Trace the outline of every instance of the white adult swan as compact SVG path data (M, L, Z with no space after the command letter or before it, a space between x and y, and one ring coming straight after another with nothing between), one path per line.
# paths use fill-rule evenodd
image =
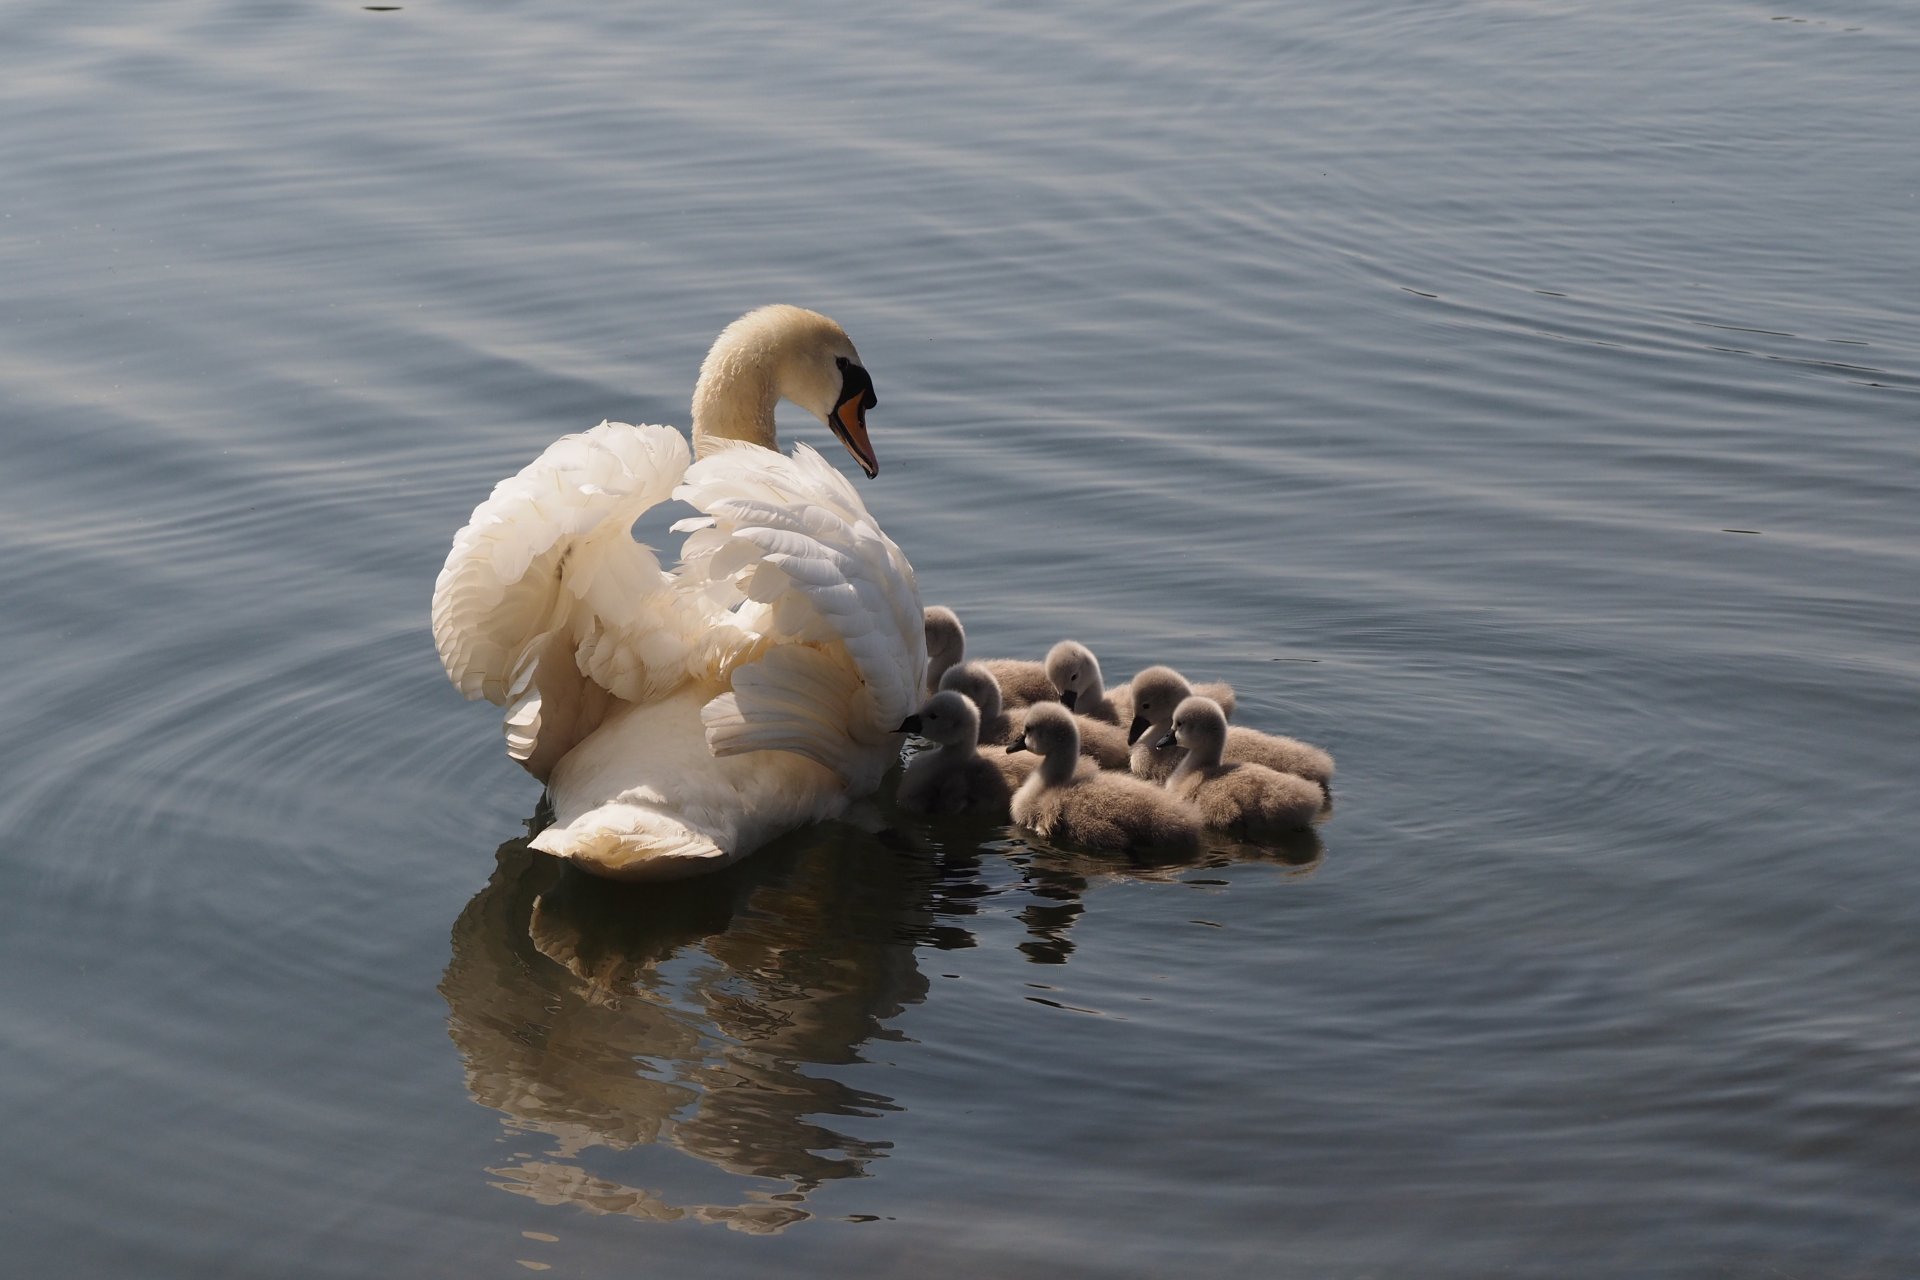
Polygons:
M870 379L845 331L825 316L786 305L749 312L722 332L703 363L692 403L692 447L671 427L610 422L560 440L491 494L457 535L435 587L431 620L441 662L463 694L505 706L508 753L546 783L556 821L531 843L608 878L678 879L727 865L785 830L840 814L852 798L871 792L899 752L895 729L917 705L926 662L921 602L911 565L873 521L850 483L803 443L790 457L777 452L774 411L779 399L794 401L829 425L869 477L878 473L864 418L876 402ZM670 572L630 532L636 517L671 497L705 513L672 526L686 536L678 569Z

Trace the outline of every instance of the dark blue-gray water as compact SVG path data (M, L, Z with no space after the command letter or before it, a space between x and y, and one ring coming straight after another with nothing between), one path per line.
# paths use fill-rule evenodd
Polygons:
M0 644L10 682L0 756L1 1237L9 1273L109 1277L579 1276L1908 1278L1920 1273L1920 656L1920 11L1905 0L1451 0L1393 3L761 6L105 0L11 5L0 19ZM716 879L648 893L583 882L517 845L539 790L503 756L494 711L460 702L434 660L425 605L450 536L489 487L561 434L610 417L680 423L707 342L748 306L778 299L829 311L852 333L877 381L880 476L860 492L983 652L1035 654L1070 633L1122 674L1157 659L1238 685L1243 720L1325 743L1340 757L1339 809L1316 843L1137 868L899 815L800 833ZM833 445L800 416L785 438Z

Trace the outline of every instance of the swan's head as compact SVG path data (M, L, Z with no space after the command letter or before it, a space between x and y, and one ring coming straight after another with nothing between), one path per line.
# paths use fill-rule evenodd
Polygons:
M1191 696L1184 699L1175 710L1171 730L1155 744L1162 747L1175 744L1187 749L1193 758L1203 764L1219 764L1227 735L1227 721L1221 706L1212 699L1201 696Z
M971 700L978 709L981 720L992 720L1000 716L1004 708L1003 699L997 680L983 664L976 662L968 662L950 667L941 677L940 688L957 691Z
M896 732L915 733L943 747L978 742L980 715L973 702L958 691L945 690L930 697L915 714L908 716Z
M1193 694L1189 682L1177 672L1165 666L1152 666L1136 675L1130 686L1135 714L1129 729L1128 742L1133 744L1150 729L1166 730L1172 724L1175 712L1181 702Z
M1096 700L1105 695L1099 664L1093 653L1081 643L1071 640L1062 640L1049 651L1045 660L1045 672L1060 696L1061 703L1069 710L1073 710L1078 702Z
M1032 705L1022 730L1006 748L1009 754L1025 750L1046 757L1059 756L1074 758L1079 753L1079 732L1073 714L1059 703L1043 702Z
M866 412L878 405L873 384L850 339L839 325L822 314L792 306L772 305L749 312L724 329L707 356L695 398L695 416L726 417L726 407L702 403L705 398L725 396L733 387L759 384L772 393L765 407L770 410L773 399L787 399L816 416L832 430L869 477L877 475L878 463L867 433Z

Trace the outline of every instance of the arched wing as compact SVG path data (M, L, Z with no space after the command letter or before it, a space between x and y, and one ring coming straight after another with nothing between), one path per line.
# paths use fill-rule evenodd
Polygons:
M689 661L707 627L698 604L682 596L651 550L632 539L631 525L644 511L669 498L687 470L690 452L683 437L669 427L605 422L589 431L561 438L514 476L500 482L457 534L435 586L431 616L437 649L448 675L468 698L483 698L507 707L508 752L543 780L556 760L597 726L612 698L643 702L663 695L689 677Z
M682 551L681 589L728 613L695 663L731 687L702 710L709 748L718 756L771 748L800 753L868 786L889 757L894 730L916 704L925 663L923 614L914 574L903 553L877 526L849 482L805 444L789 456L751 446L726 448L692 465L676 495L707 514L677 527L693 530Z

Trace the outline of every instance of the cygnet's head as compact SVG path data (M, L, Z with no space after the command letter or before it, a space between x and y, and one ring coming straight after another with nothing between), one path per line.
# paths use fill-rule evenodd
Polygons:
M1156 745L1164 746L1176 743L1190 752L1197 759L1218 762L1227 736L1227 720L1219 704L1212 699L1201 696L1190 696L1180 702L1173 717L1171 731L1160 739Z
M1151 728L1164 731L1172 724L1176 710L1181 702L1192 694L1192 688L1185 678L1169 667L1156 665L1141 671L1130 684L1135 715L1129 729L1128 742L1134 743Z
M1006 748L1009 754L1025 750L1047 757L1056 755L1077 756L1079 749L1079 732L1073 714L1060 704L1043 702L1033 705L1028 711L1023 730Z
M940 679L940 689L958 691L971 700L978 709L981 721L992 721L1003 712L1003 699L998 683L990 671L980 662L966 662L949 668Z
M971 700L956 691L944 690L930 697L916 713L907 717L896 732L917 734L944 747L964 743L977 743L980 723L979 712Z
M924 630L926 647L930 662L938 661L944 666L950 666L959 661L964 653L965 633L958 616L950 608L935 605L924 609Z
M1060 696L1060 702L1071 711L1079 701L1096 699L1105 693L1099 664L1093 653L1084 645L1074 640L1063 640L1051 648L1045 659L1046 674Z
M877 476L878 464L867 431L865 412L878 406L872 382L845 330L827 316L794 306L771 305L746 313L720 334L702 366L700 381L705 388L745 381L754 370L771 377L773 392L815 415L832 430L869 477ZM699 417L701 391L696 389L696 413Z

